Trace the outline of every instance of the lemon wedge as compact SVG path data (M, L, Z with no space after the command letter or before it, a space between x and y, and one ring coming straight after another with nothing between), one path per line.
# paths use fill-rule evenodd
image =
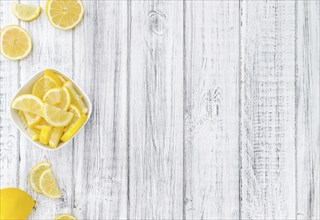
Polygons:
M41 7L32 5L23 4L13 3L13 5L12 9L15 16L19 19L25 21L31 21L35 19L40 16L41 11Z
M43 172L48 169L50 169L51 165L50 163L46 162L40 162L31 169L28 180L29 180L29 183L33 190L38 193L42 193L41 189L40 188L40 177Z
M46 11L47 17L50 23L55 27L59 29L66 30L71 29L77 25L81 20L83 16L84 12L84 8L81 0L47 0L46 7Z
M24 95L19 96L12 102L11 107L15 109L30 113L37 115L42 115L43 105L43 104L42 100L37 97L33 95L28 94L24 94Z
M0 45L1 53L1 54L8 59L13 60L19 60L24 58L29 55L32 49L32 41L30 36L28 32L19 26L15 25L9 25L11 26L7 26L1 30L0 36L0 40L1 46Z
M61 194L56 181L52 173L51 168L49 168L42 172L41 176L40 177L40 181L39 187L42 193L46 196L50 198L60 198L61 196Z
M45 103L44 106L44 110L43 112L45 120L51 125L57 127L63 127L67 125L71 122L72 119L74 114L72 112L68 112L64 110L51 105Z
M44 120L46 119L41 118L40 122L34 125L33 127L36 129L41 130L43 126L49 126L49 124Z
M48 145L50 137L51 137L52 131L52 127L50 126L43 126L41 129L41 131L39 136L39 140L42 144L47 145Z
M30 128L27 128L27 132L33 141L37 141L39 139L40 131L36 129L32 128L28 127Z
M65 142L72 138L76 132L80 129L87 119L87 115L82 115L77 121L76 123L71 126L70 127L63 135L61 138L62 141Z
M69 107L71 102L71 96L69 91L64 87L65 88L55 88L50 90L44 95L43 100L44 102L62 109L64 110L68 110Z
M60 139L63 133L64 127L54 127L52 131L52 132L49 142L49 146L52 148L56 148L60 141Z
M27 123L27 125L30 127L32 127L37 124L41 121L41 116L32 114L27 112L24 113Z
M88 109L83 101L81 97L76 91L73 86L71 81L66 82L63 86L64 87L66 87L70 93L71 97L71 103L79 107L82 113L85 114L88 112Z
M77 218L71 215L67 214L62 214L53 219L56 220L77 220Z
M81 110L76 106L72 104L71 104L69 109L69 113L70 112L74 113L74 116L72 120L64 129L64 131L66 131L73 125L77 122L81 115Z

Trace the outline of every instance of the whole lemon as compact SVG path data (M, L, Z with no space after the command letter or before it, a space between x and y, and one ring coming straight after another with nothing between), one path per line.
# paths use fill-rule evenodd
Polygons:
M35 205L35 202L30 195L23 191L19 189L15 188L6 188L0 190L0 219L27 219L32 210Z

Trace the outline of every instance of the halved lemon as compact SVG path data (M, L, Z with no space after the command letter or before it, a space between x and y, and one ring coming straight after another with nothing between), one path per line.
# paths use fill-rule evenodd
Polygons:
M60 198L61 196L61 194L56 181L52 173L51 168L48 169L42 172L41 177L40 175L39 187L42 193L46 196L50 198Z
M50 163L46 162L40 162L31 169L28 180L29 180L29 183L33 190L37 192L38 193L42 193L41 189L40 188L40 177L45 170L50 169L51 165Z
M41 116L33 114L26 112L24 113L27 123L27 125L30 127L32 127L37 124L41 121Z
M72 119L74 114L72 112L68 112L59 108L45 103L44 105L43 112L45 120L51 125L57 127L63 127L67 125L71 122Z
M40 15L41 11L41 7L39 6L30 5L24 4L13 3L13 5L12 9L15 16L19 19L25 21L31 21L35 19Z
M19 60L24 58L29 55L32 49L32 41L30 36L28 32L19 26L15 25L9 25L11 26L7 26L1 30L0 36L1 50L1 54L8 59L13 60Z
M70 92L64 87L65 88L55 88L50 90L44 95L43 100L44 102L62 109L64 110L68 110L69 106L70 106L71 100Z
M60 215L53 219L56 220L77 220L77 218L69 214L62 214Z
M24 95L19 96L12 102L11 107L15 109L41 116L43 113L43 104L42 100L37 97L33 95L28 94L24 94Z
M39 79L34 85L32 90L32 94L35 95L40 98L43 98L44 94L51 89L61 86L61 82L60 80L58 81L54 78L48 75L45 75Z
M77 25L81 20L83 16L84 12L84 8L81 0L47 0L46 7L46 11L47 17L50 23L55 27L59 29L66 30L71 29Z

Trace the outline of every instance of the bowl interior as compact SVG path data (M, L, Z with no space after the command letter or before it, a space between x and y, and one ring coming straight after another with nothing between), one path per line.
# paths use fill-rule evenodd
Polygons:
M10 106L10 114L15 124L20 131L25 134L27 138L39 147L40 147L47 150L56 150L64 146L65 145L74 138L77 134L85 125L89 119L91 115L92 111L92 105L88 97L78 85L70 78L66 75L61 72L61 71L54 69L49 69L58 74L60 75L68 81L72 82L75 89L82 97L83 95L83 100L85 103L88 109L88 116L86 121L79 130L75 133L73 137L66 142L60 142L57 147L57 148L53 149L45 145L38 141L35 142L31 140L31 139L23 125L19 117L18 112L17 110L11 108L11 103ZM14 96L11 102L18 96L22 95L23 94L31 94L32 92L32 88L34 84L39 78L43 76L43 74L44 70L36 74L31 77L18 91Z

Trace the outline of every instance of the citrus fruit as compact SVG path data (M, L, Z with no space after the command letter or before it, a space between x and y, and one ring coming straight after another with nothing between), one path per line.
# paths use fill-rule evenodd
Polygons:
M66 82L63 86L64 87L65 87L69 90L71 97L71 101L72 99L71 103L75 105L80 109L83 114L86 114L88 111L88 109L82 99L76 91L73 86L71 81Z
M58 75L51 70L47 69L48 70L44 70L44 76L50 77L52 81L54 81L56 85L61 86L62 86L62 83Z
M15 16L19 19L25 21L31 21L35 19L40 15L41 11L41 7L32 5L23 4L13 3L13 5L12 9Z
M46 119L41 118L40 122L34 125L33 127L36 129L41 130L43 126L49 126L49 124L44 120Z
M71 215L67 214L62 214L53 219L56 220L77 220L77 218Z
M48 145L50 137L51 137L52 129L52 127L50 126L43 126L41 129L40 135L39 136L39 140L42 144L47 145Z
M51 105L45 103L44 106L44 110L43 112L45 120L51 125L57 127L63 127L69 124L71 121L73 117L73 113L72 112L68 112L66 111Z
M50 74L46 74L42 77L38 79L36 83L34 85L32 90L32 94L35 95L40 98L43 98L44 94L51 89L58 87L60 87L62 84L59 78L53 76L50 71Z
M9 25L11 26L7 26L1 30L0 36L0 40L1 46L0 45L1 53L2 55L8 59L15 60L19 60L24 58L28 55L29 55L32 49L32 41L30 36L28 32L19 26L15 25Z
M61 196L61 194L56 181L52 173L51 168L48 169L42 172L41 177L40 175L39 187L42 193L46 196L50 198L60 198Z
M34 125L39 123L41 120L41 116L26 112L24 113L27 123L27 125L30 127L34 126Z
M87 115L81 115L79 119L76 122L76 123L71 126L70 127L63 135L61 138L61 140L65 142L72 138L75 133L80 129L87 119Z
M61 75L57 74L58 77L63 84L67 82L66 81Z
M81 20L83 16L84 12L84 8L81 0L47 0L46 7L46 11L47 17L50 23L55 27L59 29L66 30L71 29L77 25Z
M74 116L71 122L65 127L64 131L67 131L70 127L71 126L77 122L81 115L81 113L80 109L76 106L72 104L71 104L69 109L69 113L70 112L74 113Z
M0 190L0 219L27 219L35 205L35 202L30 195L23 191L19 189L15 188L5 188Z
M51 165L50 163L46 162L40 162L32 168L29 174L29 178L28 178L30 186L31 186L34 191L38 193L42 193L41 189L40 188L40 177L43 172L48 169L50 169Z
M61 137L63 133L64 127L54 127L52 131L52 132L49 142L49 146L52 148L56 148L59 143Z
M44 102L55 106L64 110L68 110L69 107L71 102L71 97L69 91L64 87L65 88L58 87L60 88L56 88L52 89L45 93L45 94L43 98Z
M37 97L33 95L28 94L24 94L24 95L19 96L12 102L11 107L15 109L30 113L37 115L42 115L43 108L43 104L42 100Z
M32 128L28 127L30 128L27 128L27 132L33 141L37 141L39 139L40 131L36 129Z

